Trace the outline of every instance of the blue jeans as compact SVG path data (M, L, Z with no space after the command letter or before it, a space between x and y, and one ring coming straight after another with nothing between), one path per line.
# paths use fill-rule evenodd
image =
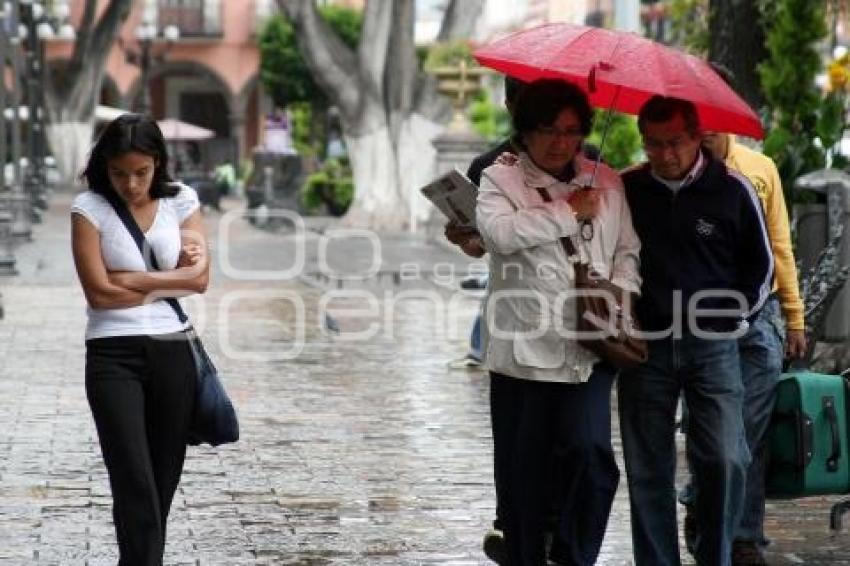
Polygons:
M780 304L774 296L766 304L746 335L739 340L742 376L745 390L745 399L743 411L747 442L753 458L747 473L746 492L742 517L735 535L736 540L754 541L760 544L764 542L763 526L765 509L766 437L775 403L778 380L781 373L784 353L784 340Z
M775 296L771 296L749 330L738 342L745 396L743 415L747 441L752 460L747 472L746 491L741 521L735 533L735 540L756 542L761 545L766 543L763 531L765 508L766 437L775 402L778 380L781 373L784 353L784 331L780 302ZM689 482L680 494L679 501L686 505L692 504L694 495L692 486ZM686 410L683 410L683 421L687 421Z
M675 415L679 395L683 391L690 410L690 420L687 441L687 456L694 473L696 492L694 508L699 533L696 543L695 556L699 564L727 566L730 562L731 548L734 532L741 515L747 466L750 458L746 443L742 413L744 395L737 340L706 340L687 335L680 339L669 338L649 342L649 360L637 368L621 374L618 385L621 431L630 496L634 558L637 566L678 566L680 561L676 512L675 472L676 468Z
M468 357L473 358L478 361L482 361L483 357L481 329L481 325L482 321L480 312L476 315L470 337L470 349L469 347Z

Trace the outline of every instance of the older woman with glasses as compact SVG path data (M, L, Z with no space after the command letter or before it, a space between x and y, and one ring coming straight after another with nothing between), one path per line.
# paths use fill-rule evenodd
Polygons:
M574 257L569 257L561 239L570 237L582 260L590 263L597 272L629 292L637 293L641 284L638 273L639 242L635 234L619 177L612 169L584 158L579 150L591 126L592 112L586 96L578 87L564 81L546 79L529 84L517 100L513 120L516 144L521 150L515 162L494 164L483 172L477 208L477 224L490 258L490 279L485 311L485 363L490 372L496 492L504 511L503 526L510 565L544 565L548 559L561 564L593 564L598 556L619 479L611 442L610 395L616 371L575 342L576 317ZM548 504L553 486L562 504L550 554L546 556L545 534ZM551 466L557 448L562 465ZM554 468L558 477L548 477Z

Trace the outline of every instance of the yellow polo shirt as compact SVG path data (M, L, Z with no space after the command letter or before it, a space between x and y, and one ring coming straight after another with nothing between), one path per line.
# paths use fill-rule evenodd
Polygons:
M727 166L748 178L753 185L762 204L775 263L774 291L778 294L789 330L804 330L804 307L800 297L796 266L791 240L790 226L779 174L773 161L768 157L737 142L734 136L730 136L729 147L725 162Z

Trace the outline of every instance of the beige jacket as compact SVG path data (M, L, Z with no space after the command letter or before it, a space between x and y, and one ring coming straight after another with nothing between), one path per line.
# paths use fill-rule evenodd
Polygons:
M589 259L596 271L623 288L637 294L640 288L639 263L640 242L634 231L620 178L612 169L600 164L594 185L604 190L600 215L593 221L594 238L586 243L578 233L580 225L566 200L572 192L589 183L594 163L580 155L575 158L576 178L569 184L559 181L536 167L526 154L520 154L516 165L492 165L483 172L476 210L478 227L489 253L490 277L483 318L485 363L489 370L524 379L571 383L587 381L597 358L569 337L569 331L576 328L575 299L568 294L574 287L574 269L560 241L561 237L570 236L585 261ZM536 187L546 188L553 202L544 202Z

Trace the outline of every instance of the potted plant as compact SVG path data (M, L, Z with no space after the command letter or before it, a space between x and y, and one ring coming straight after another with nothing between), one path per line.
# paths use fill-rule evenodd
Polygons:
M302 189L301 194L302 203L308 212L316 213L323 205L330 215L338 217L344 215L350 205L354 195L354 186L351 172L346 159L327 159L318 171L308 176Z

